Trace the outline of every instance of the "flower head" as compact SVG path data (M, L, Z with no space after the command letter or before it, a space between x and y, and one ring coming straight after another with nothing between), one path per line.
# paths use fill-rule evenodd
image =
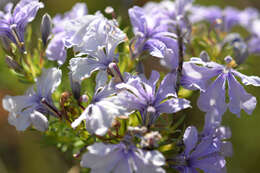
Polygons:
M220 114L220 115L224 114L228 106L231 112L239 116L242 109L250 115L256 107L256 98L250 94L247 93L243 87L237 80L236 77L240 78L243 84L247 85L260 86L260 78L256 76L247 76L237 71L232 68L233 61L231 57L227 57L225 58L227 65L225 66L221 65L212 61L208 62L203 61L199 58L192 58L188 65L192 66L193 73L189 73L189 75L183 77L185 80L190 82L194 86L205 89L204 91L202 90L201 94L198 100L198 106L202 111L207 112L211 111L215 107ZM225 93L226 89L226 81L228 82L229 104L226 103L226 97ZM210 78L216 77L215 81L210 83ZM187 72L190 71L187 67ZM199 64L203 66L195 65Z
M175 81L175 74L169 73L171 74L166 75L157 90L156 85L160 76L158 72L153 71L148 81L143 75L131 78L125 83L121 83L115 86L119 89L124 91L119 92L118 97L122 97L122 104L123 104L130 109L140 111L143 121L143 125L149 126L155 122L161 113L174 113L186 108L190 107L189 101L184 99L177 98L174 87Z
M56 89L59 85L61 81L61 71L55 68L50 68L52 69L44 70L41 77L37 79L36 85L35 85L28 90L25 95L19 96L6 96L3 100L3 106L5 110L9 111L9 123L15 126L19 131L23 131L32 124L40 131L46 130L48 119L42 114L49 114L57 116L57 111L53 104L52 98L52 94Z
M72 78L76 81L81 81L86 78L90 77L93 72L98 70L100 71L98 75L106 81L107 77L106 71L110 68L111 63L117 62L118 56L115 52L116 47L126 39L125 33L119 29L114 21L106 19L102 14L98 13L94 15L89 15L85 16L80 20L71 21L69 26L67 32L70 37L67 41L67 46L73 46L74 50L79 53L78 56L83 55L87 55L86 58L77 57L70 59L70 69L72 74Z

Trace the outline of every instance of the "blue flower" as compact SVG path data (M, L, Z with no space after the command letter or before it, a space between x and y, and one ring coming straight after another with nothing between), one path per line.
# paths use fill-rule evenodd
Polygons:
M118 144L112 144L96 143L92 145L87 147L88 152L83 155L80 163L82 167L91 168L91 173L98 172L103 173L107 172L122 173L162 173L166 172L160 167L165 164L165 160L163 155L159 152L155 150L149 151L144 150L136 148L136 147L131 145L127 145L122 142Z
M53 104L52 97L52 93L54 92L61 82L61 70L54 68L43 71L42 76L38 78L36 84L29 89L28 90L25 95L19 96L6 96L3 100L3 106L5 110L9 111L9 123L15 126L18 131L24 131L32 124L39 130L43 131L47 129L48 125L47 126L48 121L46 117L42 114L50 114L55 116L59 116L58 112Z
M76 81L81 81L86 78L90 77L93 72L99 70L99 75L103 80L107 80L107 74L106 72L109 68L110 64L118 61L118 56L115 52L116 47L126 39L125 33L118 28L115 21L106 19L102 14L98 13L94 15L89 15L85 16L79 20L72 20L70 24L68 25L67 34L69 37L66 41L68 46L73 46L75 52L78 52L77 57L70 59L70 69L72 74L72 78ZM87 55L87 58L78 57L82 55Z
M59 64L63 64L65 61L67 56L67 52L66 52L64 40L63 40L66 34L65 30L67 22L68 22L71 20L76 19L82 17L87 14L87 8L85 3L79 3L75 4L71 11L68 12L63 15L65 16L59 15L61 14L56 15L53 19L54 29L53 27L52 32L54 36L50 42L46 50L46 55L48 59L54 61L58 61Z
M134 33L135 35L133 48L133 57L140 56L144 51L148 51L152 56L162 59L166 58L171 59L171 64L163 63L169 65L171 69L175 69L178 65L178 47L176 39L176 34L168 32L169 17L159 10L160 11L156 11L152 10L157 8L149 8L149 6L146 8L141 8L137 6L132 7L134 8L129 9L129 15L133 28Z
M144 75L139 76L130 78L127 82L118 84L115 86L122 91L118 93L118 97L120 97L122 101L121 101L123 105L131 110L136 110L140 111L143 121L143 125L149 126L155 122L159 116L163 113L168 113L168 114L177 112L183 109L190 108L190 103L188 100L177 98L174 86L175 86L175 78L176 78L174 74L170 73L162 80L161 84L157 90L156 85L160 77L159 72L153 71L151 75L149 80L146 79Z
M23 51L25 50L24 45L24 35L27 24L32 21L35 17L39 9L44 7L43 3L42 3L37 0L21 0L15 7L13 10L13 4L11 3L7 4L5 8L5 13L0 14L0 36L4 36L6 37L19 46L19 48Z
M184 72L189 75L183 75L183 79L187 87L187 84L194 87L200 88L202 91L197 103L201 111L208 112L215 108L216 108L220 115L224 114L228 106L231 112L239 116L242 108L246 113L251 114L255 108L257 102L255 97L247 93L243 87L236 79L235 77L239 77L243 84L247 85L260 86L260 78L256 76L247 76L233 69L232 68L232 63L233 61L231 57L226 57L225 59L228 65L224 66L214 62L205 62L198 58L192 58L191 61L185 64L193 68L184 68ZM226 89L226 80L228 82L229 102L227 105L226 101L226 97L225 93ZM210 78L216 77L215 81L210 83ZM195 65L199 64L203 66Z
M197 169L203 170L206 173L224 173L225 171L225 167L226 163L225 159L221 154L221 145L219 140L214 140L212 137L200 139L197 129L193 126L189 126L188 129L187 127L183 136L183 140L185 147L184 152L173 160L177 162L174 164L176 165L172 166L182 173L198 173Z
M91 102L88 106L78 118L71 124L73 128L77 127L84 119L86 122L86 127L89 132L98 135L102 136L105 135L108 130L112 125L112 123L116 117L122 115L126 115L126 116L130 114L132 110L130 110L127 108L121 103L121 99L116 96L116 91L110 86L112 85L105 85L107 86L102 86L96 87L96 91L93 97Z

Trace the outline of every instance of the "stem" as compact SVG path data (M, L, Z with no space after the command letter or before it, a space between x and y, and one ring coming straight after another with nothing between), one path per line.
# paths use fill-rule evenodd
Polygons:
M178 24L177 29L177 35L178 39L177 37L178 45L178 56L179 62L177 70L177 75L176 90L177 95L180 87L180 82L182 75L182 71L184 58L183 47L183 38L180 27L179 26Z

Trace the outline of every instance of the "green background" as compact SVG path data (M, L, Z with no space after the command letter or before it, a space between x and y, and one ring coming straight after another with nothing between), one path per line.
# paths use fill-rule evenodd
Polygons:
M59 151L54 147L46 147L41 144L41 136L39 132L29 131L21 133L17 132L14 127L10 126L7 122L7 112L4 112L0 105L0 173L54 173L61 173L68 172L73 173L80 172L77 163L75 166ZM228 159L228 173L258 173L260 169L260 106L258 106L250 117L243 112L240 118L228 113L224 117L224 125L230 126L232 133L232 139L234 154L232 159ZM15 95L23 93L27 86L19 83L18 82L15 77L10 74L4 62L4 57L3 52L0 52L0 99L7 94ZM115 8L117 14L121 16L128 21L127 13L127 9L134 4L141 5L148 1L140 0L135 1L131 0L85 0L88 6L90 14L98 10L103 11L106 6L111 6ZM34 33L39 36L39 27L40 17L47 11L52 17L57 13L62 13L70 9L78 1L74 0L44 0L45 8L40 11L36 19L33 23L34 27ZM260 0L234 0L230 1L224 0L197 0L196 3L208 5L218 5L222 7L231 5L241 9L250 6L260 9ZM246 74L255 75L260 76L260 57L254 56L250 56L246 63L247 63L247 68L242 72ZM196 122L195 125L200 125L203 114L197 111L192 115L188 115L190 120ZM253 95L256 96L259 102L260 97L260 88L252 87L248 86L246 90ZM34 41L38 38L37 37L33 37Z

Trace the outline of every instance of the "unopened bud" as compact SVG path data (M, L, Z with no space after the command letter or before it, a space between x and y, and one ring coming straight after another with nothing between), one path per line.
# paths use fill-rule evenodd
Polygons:
M206 51L202 51L200 54L200 58L205 62L209 62L210 60L210 58L207 52Z
M238 65L242 64L247 58L249 56L248 49L247 45L243 39L240 34L236 33L232 33L227 35L223 42L223 45L228 44L233 47L234 55L235 53L234 58L235 60Z
M8 65L8 67L18 72L22 71L22 67L11 57L10 56L6 56L5 60L7 65Z
M9 38L4 36L2 36L0 37L1 43L1 44L4 50L8 53L10 53L12 51L11 42Z
M10 26L12 35L14 37L15 41L19 48L22 53L25 53L25 49L24 42L20 36L19 35L17 31L17 26L18 25L14 24Z
M114 76L114 82L117 83L123 82L124 80L118 67L116 63L112 62L111 62L108 67L108 72L113 78Z
M107 6L105 9L105 13L110 14L111 14L115 11L114 10L111 6Z
M85 94L81 96L79 100L81 101L79 102L86 102L84 103L88 102L89 99L87 95L85 95Z
M42 18L41 27L41 31L43 44L46 48L47 44L47 42L49 37L51 33L52 27L52 22L51 18L49 14L45 13Z
M72 90L73 95L76 100L79 100L80 98L81 86L80 82L78 82L72 79L72 75L70 72L69 77L70 81L70 85Z

